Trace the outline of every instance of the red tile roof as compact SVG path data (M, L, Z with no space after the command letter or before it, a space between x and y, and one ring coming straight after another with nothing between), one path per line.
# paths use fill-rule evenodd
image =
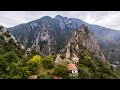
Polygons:
M74 70L78 68L76 67L75 64L70 63L69 65L68 63L68 70Z
M62 79L62 77L56 76L54 76L54 79Z

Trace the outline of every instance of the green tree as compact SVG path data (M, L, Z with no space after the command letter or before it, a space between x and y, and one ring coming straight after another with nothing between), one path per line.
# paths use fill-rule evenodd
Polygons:
M42 60L42 64L45 69L50 69L54 68L54 59L55 59L53 55L50 55L46 57Z
M10 52L8 52L5 54L4 55L5 60L9 63L17 61L18 59L17 55L12 51Z
M66 65L62 63L61 64L57 64L54 69L54 75L61 76L59 77L65 78L63 79L69 78L69 72Z
M0 55L0 73L1 75L4 71L7 65L6 66L7 63L3 57L3 55Z
M31 54L32 56L35 55L39 55L39 53L34 49L31 50Z
M36 64L41 63L39 62L43 59L38 55L34 55L36 56L33 56L32 60L31 58L30 61L27 63L31 63Z
M28 61L27 64L29 68L29 69L31 72L31 74L36 74L40 65L42 58L38 55L34 55L36 56L32 56L34 57Z
M81 66L80 64L78 68L79 72L78 78L79 77L81 79L91 79L92 78L92 74L89 72L89 68L81 64Z

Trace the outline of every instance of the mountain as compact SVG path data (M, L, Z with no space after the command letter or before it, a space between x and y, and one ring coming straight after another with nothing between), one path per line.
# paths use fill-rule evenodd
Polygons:
M11 32L15 37L18 41L26 47L29 47L36 46L37 50L43 54L44 55L54 54L58 54L60 50L64 48L70 40L71 38L74 34L76 29L80 27L83 24L87 26L88 26L89 30L94 34L97 39L98 42L102 50L104 50L104 52L106 59L110 62L115 64L116 62L119 63L120 55L117 53L120 52L120 31L115 30L103 27L102 26L89 24L79 19L73 18L69 18L58 15L54 18L52 18L48 16L45 16L39 19L26 23L18 25L14 27L13 27L6 29Z
M78 76L70 76L70 78L83 79L112 79L119 78L119 70L116 68L108 62L106 60L102 50L101 49L97 40L93 33L90 30L89 32L89 28L83 24L84 25L80 26L81 27L75 30L75 33L71 39L65 47L65 48L61 50L59 54L57 56L55 62L57 64L64 63L70 65L71 65L71 69L73 64L74 65L77 67L78 72ZM76 72L74 70L74 69L70 71ZM72 62L72 65L71 64Z
M101 60L106 61L105 57L101 49L100 48L99 44L96 39L92 32L89 31L88 27L83 24L84 25L79 26L81 27L75 31L75 35L73 35L73 36L69 42L68 43L63 50L61 50L59 54L58 54L56 59L55 62L60 62L60 60L67 61L70 63L76 63L80 62L81 55L81 51L80 47L83 47L87 49L85 50L87 50L95 57L99 60ZM64 59L62 59L63 57L64 55Z
M62 79L74 79L72 78L81 79L119 79L120 77L120 70L119 68L115 68L110 64L107 62L103 54L95 37L91 31L89 31L89 28L83 24L82 26L75 30L75 34L74 32L73 35L67 43L66 45L60 52L57 56L57 58L53 55L43 56L40 55L34 51L34 53L30 55L28 53L27 57L25 53L27 49L20 44L19 43L9 31L7 31L5 27L1 26L0 27L0 79L38 79L53 79L54 75L56 75L62 77ZM77 71L78 69L78 74L74 76L71 76L70 73L72 73L68 70L67 65L69 64L63 63L54 63L55 57L57 60L59 54L63 62L64 61L68 61L68 63L75 63L71 65L77 66L76 67Z
M19 25L12 28L8 29L16 38L18 41L26 47L29 47L36 46L38 51L42 52L43 55L54 54L54 53L58 53L61 48L65 48L64 47L67 43L71 37L73 32L72 33L72 28L68 27L69 26L64 26L60 24L59 20L56 19L57 17L54 19L48 16L44 16L46 17L43 17L37 20L24 24Z

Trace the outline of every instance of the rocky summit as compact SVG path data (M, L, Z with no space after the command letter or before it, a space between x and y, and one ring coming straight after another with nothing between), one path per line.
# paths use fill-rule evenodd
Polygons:
M99 44L96 38L93 34L88 28L88 27L83 24L83 25L80 26L78 30L77 28L74 35L68 43L63 50L61 50L59 54L58 54L55 62L57 62L61 61L61 60L70 62L74 63L78 63L80 59L81 55L80 57L80 51L81 53L80 47L84 47L85 48L95 57L99 60L101 60L106 61L105 57L101 49L100 48ZM64 57L64 59L61 58Z

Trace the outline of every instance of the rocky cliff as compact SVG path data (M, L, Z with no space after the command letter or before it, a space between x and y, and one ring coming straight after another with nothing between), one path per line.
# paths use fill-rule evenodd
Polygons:
M10 32L6 30L6 28L1 25L0 26L0 31L1 39L3 37L4 38L4 42L9 43L11 43L17 46L19 46L20 49L25 49L25 47L19 43L17 41L14 36L10 33L8 33ZM1 44L2 44L2 43L1 42Z
M99 60L101 60L106 61L105 57L101 49L100 48L99 44L96 38L93 34L88 28L88 27L83 24L84 25L79 26L81 27L75 31L75 34L68 43L68 46L67 44L63 50L61 50L61 51L57 56L56 60L55 61L56 63L60 61L66 61L74 63L78 63L80 61L81 55L81 50L80 48L82 47L87 49L85 50L87 50L95 57Z

